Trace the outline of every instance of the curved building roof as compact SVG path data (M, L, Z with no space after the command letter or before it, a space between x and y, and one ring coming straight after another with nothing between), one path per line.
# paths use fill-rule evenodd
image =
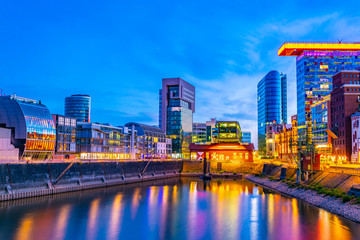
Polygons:
M56 134L55 125L51 114L47 107L34 100L16 97L17 96L0 96L0 124L4 125L5 127L14 129L14 139L12 139L12 143L15 147L20 149L20 155L23 157L28 157L38 159L46 159L50 158L55 147L55 140Z

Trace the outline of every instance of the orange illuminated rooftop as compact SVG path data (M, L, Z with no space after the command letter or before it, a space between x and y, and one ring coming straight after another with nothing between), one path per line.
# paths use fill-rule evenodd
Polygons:
M329 51L360 51L360 43L284 43L278 51L278 56L299 56L304 50L308 50Z

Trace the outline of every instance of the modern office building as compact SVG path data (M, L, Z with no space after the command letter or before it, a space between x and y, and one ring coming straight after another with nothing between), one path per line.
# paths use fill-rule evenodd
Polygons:
M352 70L357 69L360 65L360 43L284 43L278 51L278 56L296 56L297 82L297 112L299 128L300 132L306 125L305 123L311 121L311 105L319 101L321 101L324 96L329 95L333 87L332 80L333 75L342 70Z
M133 129L136 130L136 135L141 138L143 148L141 150L141 158L152 158L150 159L159 158L165 158L172 155L171 148L171 139L166 138L166 136L162 129L155 127L143 124L131 122L124 125L129 129Z
M209 121L204 122L206 123L193 123L192 139L192 143L208 143L215 142L215 138L214 133L215 135L216 120L217 119L213 118Z
M13 133L11 136L11 144L18 148L20 160L37 160L35 159L46 160L51 159L54 151L56 134L54 121L47 107L39 102L35 100L14 96L0 96L0 125L5 128L12 129Z
M242 143L251 143L251 132L249 131L242 131Z
M332 155L332 137L335 135L330 131L331 125L331 95L327 95L321 100L311 105L311 111L312 123L311 136L312 142L315 146L318 152L319 153L328 155Z
M70 117L76 118L78 120L76 121L86 122L90 122L91 104L91 98L89 95L77 94L65 98L65 116Z
M351 117L354 113L358 111L360 107L360 71L355 70L349 71L343 70L333 76L333 90L331 93L331 129L333 133L338 137L334 138L332 142L333 150L338 160L343 161L350 161L352 152L352 132Z
M190 158L189 145L192 140L192 135L193 114L195 111L195 87L180 78L164 78L162 81L162 87L159 99L161 102L159 109L160 114L159 119L159 125L168 137L172 139L172 152L174 157L179 158Z
M266 155L266 126L272 124L280 124L287 123L287 78L286 74L279 73L278 71L271 71L258 83L257 88L257 97L258 119L258 147L259 155Z
M216 140L217 143L241 143L242 141L242 135L241 128L239 122L235 121L217 121L216 126L218 133Z
M78 119L56 114L52 114L54 120L56 131L56 137L55 154L60 155L76 154L76 134L77 120Z
M125 148L125 135L123 132L123 128L113 126L109 124L91 123L77 122L76 139L77 152L80 154L80 159L130 159L131 155L126 153Z

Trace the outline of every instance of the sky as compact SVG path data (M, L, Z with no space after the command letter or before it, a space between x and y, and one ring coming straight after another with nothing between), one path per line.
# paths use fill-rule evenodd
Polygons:
M162 78L181 77L196 87L196 110L193 122L204 122L214 117L220 120L238 120L243 131L252 131L252 142L257 143L257 84L270 70L277 70L288 75L288 119L296 113L296 74L295 57L277 57L277 51L285 41L360 41L360 1L256 1L223 0L191 1L173 0L155 1L126 1L116 0L100 1L82 0L22 1L13 0L0 2L0 87L3 93L41 100L53 113L64 114L64 98L72 94L89 94L92 98L91 118L93 122L109 123L117 127L131 121L154 125L158 125L158 92L161 87Z

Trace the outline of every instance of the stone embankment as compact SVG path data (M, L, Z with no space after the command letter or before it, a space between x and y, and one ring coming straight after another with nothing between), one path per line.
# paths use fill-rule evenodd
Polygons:
M285 183L281 181L277 181L271 180L266 177L262 178L251 175L246 175L245 178L250 181L262 186L273 190L302 200L308 203L324 209L330 212L346 218L356 222L360 223L360 206L357 204L353 204L349 202L343 203L341 199L320 194L313 190L301 188L291 188Z
M91 163L51 163L29 164L0 164L0 201L55 194L117 185L161 179L179 176L182 169L182 161L142 161L140 162L113 162Z

